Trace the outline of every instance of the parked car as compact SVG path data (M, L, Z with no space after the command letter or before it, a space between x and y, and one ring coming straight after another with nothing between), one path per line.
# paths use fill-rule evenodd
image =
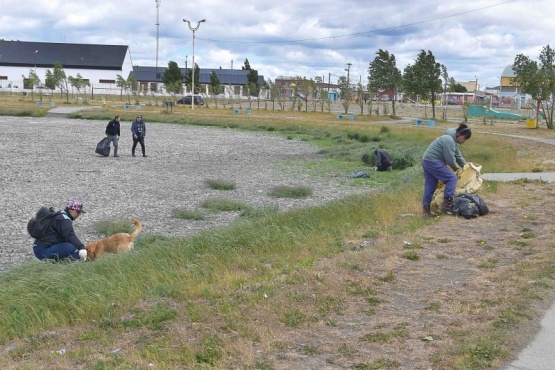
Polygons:
M192 95L187 95L189 96L185 96L177 101L177 104L191 105L192 101ZM204 105L205 103L203 97L199 95L195 95L194 98L194 105Z

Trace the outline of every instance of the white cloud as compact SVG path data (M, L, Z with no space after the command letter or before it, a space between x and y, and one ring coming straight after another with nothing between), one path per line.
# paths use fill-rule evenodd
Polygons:
M195 60L202 68L229 68L232 60L235 68L240 68L246 58L266 78L274 78L279 75L324 76L335 82L339 76L344 75L346 63L352 63L351 74L366 80L368 64L380 48L395 55L399 69L413 63L420 49L432 51L438 61L446 66L450 75L461 82L477 78L484 81L495 81L505 67L513 62L517 54L523 53L536 60L542 47L548 44L555 31L555 23L551 19L551 1L497 0L476 0L472 2L449 2L400 0L393 2L362 2L358 0L289 0L285 2L272 2L260 0L184 2L180 0L161 0L159 11L159 39L158 66L166 66L171 59L184 67L186 55L192 64L192 34L182 19L196 20L205 19L196 33ZM0 39L51 42L120 44L129 46L134 64L155 66L156 58L156 1L136 1L98 2L79 0L35 0L32 7L17 0L3 0L0 18Z

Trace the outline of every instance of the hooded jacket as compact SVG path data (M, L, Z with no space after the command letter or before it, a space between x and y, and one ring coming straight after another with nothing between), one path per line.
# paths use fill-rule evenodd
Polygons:
M460 152L458 143L456 141L456 129L447 129L443 135L435 139L429 146L425 152L422 159L428 161L439 161L445 163L454 171L456 171L467 163L466 161Z
M85 248L85 246L76 235L73 228L73 221L66 211L60 211L53 218L47 234L43 237L39 239L36 239L34 245L44 247L48 247L54 244L65 242L69 242L70 243L80 250Z

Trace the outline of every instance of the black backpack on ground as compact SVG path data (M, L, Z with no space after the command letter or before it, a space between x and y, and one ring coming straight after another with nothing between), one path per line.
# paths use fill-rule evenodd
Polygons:
M453 200L453 214L459 216L463 217L466 219L475 218L489 213L489 209L487 205L483 199L479 196L474 194L462 194L457 196Z
M110 152L110 146L109 139L106 137L105 137L97 144L95 152L105 157L109 156Z
M52 208L48 208L43 206L37 212L35 216L28 221L27 230L32 238L39 239L46 235L50 226L54 216L59 213Z

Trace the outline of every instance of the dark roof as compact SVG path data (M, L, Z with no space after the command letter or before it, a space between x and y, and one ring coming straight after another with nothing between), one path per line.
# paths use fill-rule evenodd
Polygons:
M216 73L221 84L226 85L246 85L248 82L247 76L249 72L248 70L242 70L226 69L215 68L211 69L200 69L200 73L199 82L202 84L210 84L210 76L213 71ZM156 67L134 66L132 71L129 76L133 75L140 82L155 82ZM166 67L162 66L158 66L158 73L160 76L160 81L162 80ZM258 77L258 81L261 85L265 83L264 77L260 75ZM180 68L181 74L185 76L186 74L185 68Z
M55 62L61 62L64 68L83 69L112 70L121 70L128 50L128 46L118 45L80 44L9 41L0 40L0 66L29 67L34 67L51 68Z

